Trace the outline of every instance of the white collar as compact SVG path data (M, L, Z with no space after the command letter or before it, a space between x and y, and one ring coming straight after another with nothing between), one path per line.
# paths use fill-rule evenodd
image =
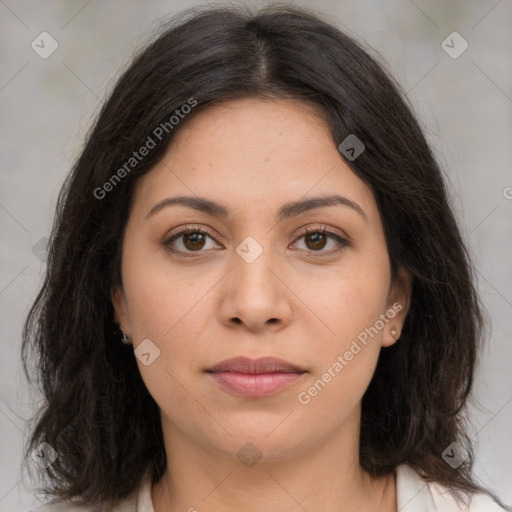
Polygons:
M403 464L396 467L396 479L397 507L400 512L434 512L438 510L433 499L429 484L421 478L421 476L412 468L409 465Z

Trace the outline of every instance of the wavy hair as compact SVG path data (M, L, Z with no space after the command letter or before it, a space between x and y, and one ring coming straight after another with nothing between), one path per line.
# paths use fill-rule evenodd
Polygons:
M363 397L360 442L360 466L372 476L386 475L403 462L410 465L427 480L440 482L462 496L465 492L486 491L472 476L473 454L465 410L483 340L483 310L476 292L470 257L451 209L442 173L406 98L394 80L360 44L313 11L278 4L255 12L245 7L191 8L162 26L154 38L131 61L103 105L80 153L60 192L50 238L45 279L24 323L21 348L24 372L31 383L33 374L45 401L32 418L33 426L25 449L24 464L41 442L47 442L59 455L42 473L44 494L88 504L115 503L134 494L146 473L156 483L165 471L166 463L159 409L140 376L132 347L122 344L109 293L114 285L122 284L120 268L122 239L138 178L150 171L164 154L175 133L198 112L212 104L247 97L299 99L319 107L336 146L352 133L365 143L366 150L348 166L372 189L383 223L394 278L402 267L412 275L411 305L398 343L381 351L375 373ZM155 148L128 171L125 164L142 143L193 97L198 104L174 129L163 130ZM458 441L468 456L456 470L442 459L443 450Z

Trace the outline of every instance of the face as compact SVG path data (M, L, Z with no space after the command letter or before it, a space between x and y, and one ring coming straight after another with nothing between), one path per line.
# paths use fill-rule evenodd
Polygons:
M373 375L380 350L396 341L392 328L399 336L408 306L408 291L391 282L390 265L380 214L371 191L347 166L322 119L312 107L296 100L242 99L202 110L178 131L163 160L138 181L122 247L122 288L111 291L117 322L132 338L141 375L161 411L165 437L178 432L193 444L227 455L234 455L250 441L269 459L303 453L333 436L355 432L359 419L361 399ZM267 368L252 376L240 371L209 373L221 361L240 356L248 358L277 357L295 366L293 372ZM159 203L179 196L190 196L195 202ZM340 196L329 204L308 200Z

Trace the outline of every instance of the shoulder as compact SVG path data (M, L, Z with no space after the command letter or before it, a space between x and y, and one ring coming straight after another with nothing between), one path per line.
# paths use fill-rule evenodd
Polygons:
M137 512L138 509L136 504L131 500L125 500L114 507L108 507L101 505L92 506L90 505L80 505L72 501L58 500L54 500L41 506L32 508L27 512Z
M62 512L66 511L71 512L103 512L101 508L95 507L86 506L86 507L77 505L72 502L60 500L58 501L53 501L38 507L32 508L27 512Z
M112 507L101 505L90 506L84 505L80 505L75 502L56 499L39 507L33 507L29 512L154 512L151 499L151 482L150 478L147 474L140 483L137 491L133 494L131 498L127 498L116 505Z
M489 496L483 493L475 493L466 497L467 506L461 503L456 500L452 490L438 483L425 481L421 477L414 469L407 465L397 466L396 473L397 495L398 509L402 512L501 512L508 510L501 507Z
M474 493L468 497L468 506L466 507L461 503L457 503L451 489L436 483L429 483L428 486L439 511L454 512L464 511L471 512L503 512L507 510L503 508L488 495L483 493Z

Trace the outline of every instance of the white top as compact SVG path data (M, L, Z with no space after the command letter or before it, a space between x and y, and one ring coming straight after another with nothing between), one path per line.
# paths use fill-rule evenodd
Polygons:
M459 507L450 492L448 488L436 483L425 482L416 471L404 464L397 467L396 474L397 505L399 512L503 512L503 509L488 496L484 494L474 494L468 508ZM107 510L100 507L80 507L72 503L55 501L32 510L28 512L154 512L151 496L151 485L148 477L142 483L139 491L134 498L125 500L112 510Z

